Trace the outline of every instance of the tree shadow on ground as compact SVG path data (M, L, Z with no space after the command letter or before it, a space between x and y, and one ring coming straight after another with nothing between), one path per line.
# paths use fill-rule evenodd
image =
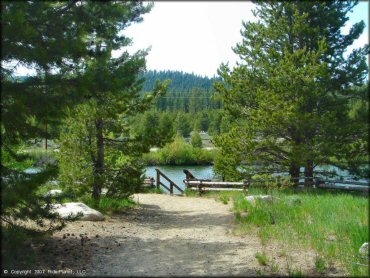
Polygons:
M116 246L111 253L99 258L95 257L95 264L100 266L97 268L88 270L87 275L106 276L106 275L123 276L207 276L211 275L224 276L255 276L256 272L255 268L256 264L255 259L252 253L247 256L248 252L254 252L251 247L249 251L247 243L242 247L240 243L220 242L203 242L195 240L183 239L160 240L160 239L145 239L129 236L115 239L121 243L121 246ZM234 260L238 249L240 254L241 249L246 251L245 260ZM104 240L111 240L107 238Z

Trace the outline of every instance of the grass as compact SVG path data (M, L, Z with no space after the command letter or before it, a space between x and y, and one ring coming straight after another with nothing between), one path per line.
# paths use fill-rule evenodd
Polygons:
M279 266L274 262L272 262L271 267L271 272L278 272L279 270Z
M149 193L164 194L163 190L160 188L147 187L143 187L140 191L140 193Z
M289 277L305 277L305 276L301 270L302 269L297 270L299 269L294 269L290 271L289 272Z
M80 201L91 207L100 211L100 212L109 214L114 213L120 212L122 211L130 208L134 208L138 206L135 201L134 201L130 198L112 198L104 196L101 196L99 204L97 205L91 196L84 196L80 198Z
M258 262L261 266L266 266L268 261L267 258L266 254L265 253L261 253L257 252L255 255L256 258Z
M230 197L226 195L221 195L219 198L219 199L222 203L226 205L226 203L227 205L230 199Z
M318 256L315 261L315 266L318 273L322 274L324 273L326 268L325 266L325 262L323 258L319 256Z
M358 259L358 249L365 242L369 242L368 213L368 199L362 196L357 196L350 193L333 193L325 191L310 191L298 192L288 191L284 192L275 190L271 194L277 197L273 203L257 202L256 206L251 205L242 194L233 197L236 216L242 212L248 212L248 217L236 219L240 222L237 233L247 233L253 229L257 229L263 244L265 244L270 240L279 240L283 242L288 242L293 246L304 248L310 248L316 251L318 255L316 266L318 272L324 272L326 265L331 266L337 261L350 275L359 276L368 274L368 267L360 265ZM250 194L264 194L267 192L251 188Z

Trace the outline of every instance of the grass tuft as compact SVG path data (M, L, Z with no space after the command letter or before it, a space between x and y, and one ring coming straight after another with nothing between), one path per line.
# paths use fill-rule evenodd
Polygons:
M255 255L256 258L261 266L266 266L268 261L267 258L266 254L264 252L262 253L257 252Z
M324 273L326 268L325 266L325 262L323 258L319 256L318 256L315 261L315 266L318 273L322 274Z

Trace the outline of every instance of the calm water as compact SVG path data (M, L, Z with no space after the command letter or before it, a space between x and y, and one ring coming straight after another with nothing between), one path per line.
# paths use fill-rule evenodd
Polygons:
M161 171L181 188L185 190L185 186L183 181L186 177L182 170L187 169L197 178L202 179L213 179L214 175L213 166L148 166L146 169L146 176L154 177L156 180L156 173L155 169L159 169ZM166 179L161 179L162 183L169 187L169 183ZM176 189L175 187L175 192L179 192Z

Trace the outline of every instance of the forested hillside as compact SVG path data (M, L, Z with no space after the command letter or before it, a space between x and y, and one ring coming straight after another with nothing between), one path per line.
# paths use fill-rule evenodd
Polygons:
M171 85L169 86L169 90L166 95L161 97L156 100L156 109L160 111L178 111L194 113L207 109L217 109L221 108L221 101L214 98L213 82L217 79L199 76L192 73L187 73L180 71L146 71L142 76L145 80L143 86L142 92L151 91L154 87L156 80L160 80L162 81L167 79L171 80Z
M180 71L169 71L171 70L163 71L149 70L144 73L141 77L145 78L144 86L143 87L143 91L152 91L155 83L157 79L162 81L169 78L172 82L169 88L169 92L179 92L190 91L195 87L199 88L203 90L213 90L213 86L214 78L203 77L192 73L188 73Z

